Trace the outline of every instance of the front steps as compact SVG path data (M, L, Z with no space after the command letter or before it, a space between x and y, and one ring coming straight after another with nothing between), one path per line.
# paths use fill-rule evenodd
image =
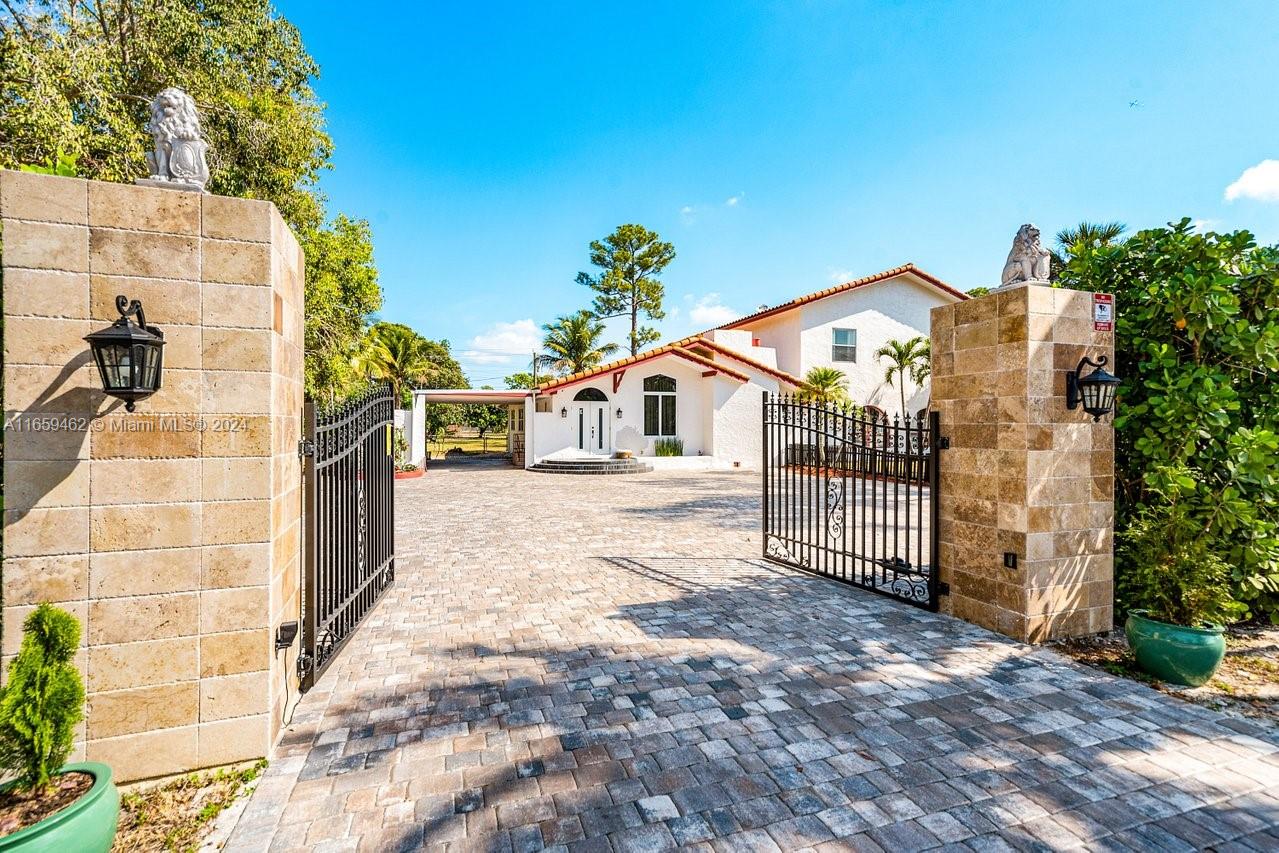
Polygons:
M533 465L529 470L547 473L586 475L615 475L652 472L653 467L634 458L625 459L603 458L576 458L572 459L547 459Z

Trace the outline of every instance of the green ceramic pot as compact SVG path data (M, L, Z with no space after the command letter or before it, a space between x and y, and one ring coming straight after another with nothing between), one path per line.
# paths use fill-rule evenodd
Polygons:
M1224 629L1218 626L1196 628L1174 625L1150 619L1145 610L1132 610L1125 624L1125 632L1130 646L1139 665L1149 674L1163 681L1194 687L1204 684L1220 666L1225 653Z
M62 853L67 850L82 853L109 853L116 833L120 802L119 793L113 782L112 772L109 766L95 762L65 764L59 773L76 771L88 773L94 777L94 783L88 792L72 804L39 822L10 835L0 837L0 853L15 851L22 853Z

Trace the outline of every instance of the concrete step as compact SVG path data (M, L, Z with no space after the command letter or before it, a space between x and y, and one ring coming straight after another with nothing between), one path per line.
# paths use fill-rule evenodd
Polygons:
M532 466L530 470L549 473L589 475L608 475L651 472L652 466L633 459L581 459L545 460Z

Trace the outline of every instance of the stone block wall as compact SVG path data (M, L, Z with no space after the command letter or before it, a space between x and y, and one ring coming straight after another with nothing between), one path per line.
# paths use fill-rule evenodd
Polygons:
M1036 642L1109 630L1113 617L1113 428L1107 415L1097 424L1080 409L1066 409L1066 377L1084 355L1113 357L1113 333L1093 330L1091 293L1024 285L932 310L932 399L951 447L941 453L939 572L951 591L942 604L956 616L1021 640ZM1015 554L1016 568L1005 567L1004 553Z
M81 619L84 646L78 658L89 696L77 754L112 764L124 781L266 756L277 734L286 671L297 650L276 654L272 643L277 624L297 617L297 563L300 550L300 475L296 454L302 399L302 256L294 238L270 203L185 192L3 171L0 175L0 212L3 228L5 479L3 653L6 663L19 647L22 620L40 600L58 603ZM115 295L142 299L148 322L165 332L163 388L131 413L103 392L83 336L116 320Z

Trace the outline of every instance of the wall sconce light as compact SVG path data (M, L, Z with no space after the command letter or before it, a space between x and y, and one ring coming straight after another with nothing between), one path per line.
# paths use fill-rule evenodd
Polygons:
M161 388L163 332L156 327L146 325L142 304L136 299L131 302L123 295L117 295L116 306L121 315L115 324L84 337L89 344L106 394L125 400L126 411L133 412L137 401L148 397ZM129 320L136 315L136 323Z
M1103 366L1109 361L1103 354L1095 362L1085 357L1080 362L1075 370L1067 375L1067 409L1072 410L1082 406L1085 412L1093 416L1094 421L1099 421L1101 416L1113 411L1116 387L1121 384L1121 380L1104 370ZM1086 365L1095 369L1086 376L1080 376Z
M562 406L561 411L561 418L566 419L568 415L567 408Z
M623 415L623 410L619 407L616 411L616 418L618 419L622 419Z

